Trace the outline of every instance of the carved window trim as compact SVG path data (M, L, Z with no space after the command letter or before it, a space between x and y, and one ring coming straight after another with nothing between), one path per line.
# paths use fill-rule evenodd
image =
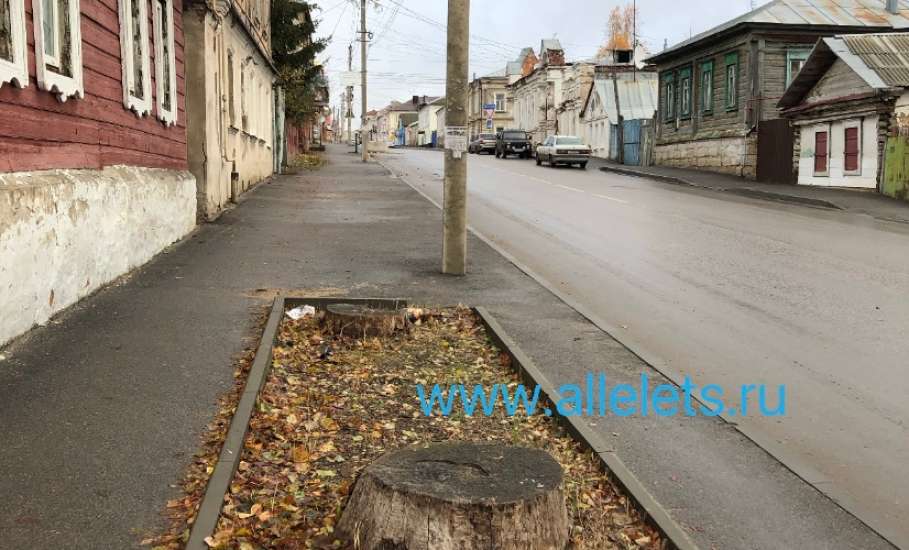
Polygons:
M147 0L118 0L119 12L123 98L124 106L140 117L151 112L151 95L148 24ZM136 52L135 47L139 47L138 54L142 79L141 86L141 96L136 94ZM134 1L138 10L138 38L133 25L132 10Z
M84 98L82 59L80 8L80 0L61 0L56 3L57 8L65 2L66 14L55 12L66 17L54 17L54 30L61 39L60 45L63 50L58 57L46 55L43 32L45 16L43 2L39 0L33 0L32 5L34 28L36 74L39 88L54 93L61 102L65 102L69 97ZM55 63L65 66L56 66Z
M168 126L176 124L178 109L178 102L176 80L175 45L174 30L174 13L172 0L154 0L154 17L155 69L156 91L156 103L158 118ZM170 106L165 105L165 95L170 97ZM166 29L164 19L162 9L166 12Z
M12 59L10 60L0 58L0 87L6 83L10 83L19 88L27 88L29 80L24 0L0 0L7 4L10 21L10 27L9 46Z

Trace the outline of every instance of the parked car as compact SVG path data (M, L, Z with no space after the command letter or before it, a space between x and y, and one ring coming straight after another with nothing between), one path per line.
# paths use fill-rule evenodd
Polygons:
M496 152L496 135L492 133L484 133L478 135L468 146L468 152L479 154L485 152L492 154Z
M570 165L576 164L585 170L591 155L591 148L578 137L574 136L558 136L550 136L536 149L536 161L537 165L541 165L545 160L552 168L560 163Z
M522 130L505 130L497 134L496 145L495 150L497 158L507 158L508 155L517 155L521 158L530 158L532 150L532 146L530 138L526 132Z

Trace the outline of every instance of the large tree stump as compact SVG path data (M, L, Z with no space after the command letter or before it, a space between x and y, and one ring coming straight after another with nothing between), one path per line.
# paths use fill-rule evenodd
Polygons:
M353 548L368 550L560 550L567 544L570 526L561 486L563 469L546 451L498 444L440 443L388 453L366 468L358 479L338 526L338 533L351 539Z
M377 336L382 337L391 335L396 331L406 327L406 319L404 313L398 310L370 308L364 305L339 303L326 306L323 322L323 326L328 333L337 336L347 336L364 338Z

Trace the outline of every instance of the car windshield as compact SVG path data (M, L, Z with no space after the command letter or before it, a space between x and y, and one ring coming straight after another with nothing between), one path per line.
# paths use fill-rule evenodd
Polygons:
M502 135L504 139L510 139L514 140L515 139L522 140L526 139L526 134L523 132L506 132Z
M557 145L581 145L582 143L581 139L577 137L561 137L557 139Z

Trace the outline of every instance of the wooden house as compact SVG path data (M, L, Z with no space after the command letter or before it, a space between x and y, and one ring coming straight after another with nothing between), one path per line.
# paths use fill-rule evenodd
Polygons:
M654 55L648 61L656 66L660 76L659 100L660 104L653 157L655 164L708 170L768 181L791 183L795 180L791 164L776 161L793 149L794 134L787 120L781 118L777 103L789 84L795 79L818 38L837 34L882 32L909 28L909 4L904 0L773 0L767 4Z

